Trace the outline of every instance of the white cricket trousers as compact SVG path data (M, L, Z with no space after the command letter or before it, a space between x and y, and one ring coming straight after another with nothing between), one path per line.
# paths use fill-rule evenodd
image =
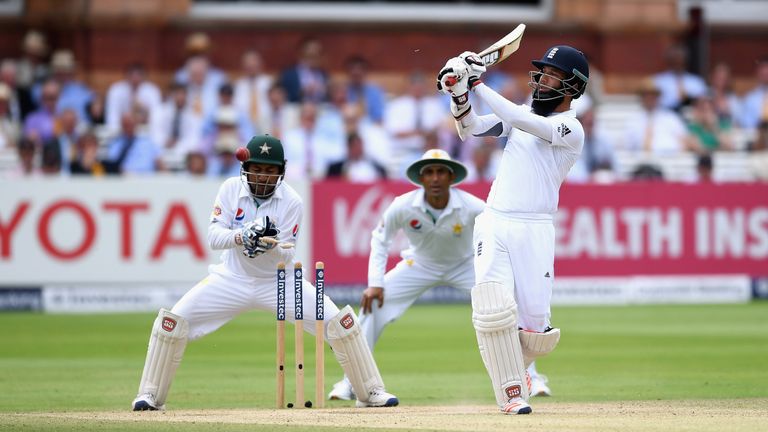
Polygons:
M507 215L488 209L476 217L473 238L475 253L475 265L476 283L491 282L499 282L513 291L518 313L518 326L528 330L543 332L550 323L551 312L550 307L554 275L554 227L551 215L543 214L521 214Z
M214 270L204 279L196 285L181 298L170 311L184 318L189 324L189 341L195 340L213 332L243 312L254 310L262 310L276 317L277 299L277 290L276 277L269 279L244 278ZM303 319L307 324L303 328L311 334L315 334L315 298L316 292L312 284L303 278ZM294 278L292 271L286 271L286 321L293 322L295 314ZM324 319L326 323L338 314L339 310L329 297L324 296Z
M378 301L374 299L371 314L361 315L361 328L372 351L385 326L399 318L423 293L436 286L447 286L469 292L474 283L473 257L471 256L462 262L452 265L445 265L439 268L433 265L426 265L419 263L418 258L402 260L384 276L384 303L382 307L378 307Z

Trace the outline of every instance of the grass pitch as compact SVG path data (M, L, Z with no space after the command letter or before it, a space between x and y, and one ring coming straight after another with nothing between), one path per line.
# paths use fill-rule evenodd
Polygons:
M210 430L215 426L218 431L241 430L245 426L202 418L176 422L173 413L204 412L219 410L264 410L278 420L255 420L247 430L272 430L278 423L283 430L333 430L334 421L317 427L291 426L290 413L283 424L280 413L268 411L274 406L274 318L267 314L251 313L240 316L214 334L189 344L168 398L168 412L146 416L124 417L137 390L154 314L82 315L52 315L28 313L0 313L0 430L143 430L151 420L153 430ZM559 347L550 357L538 361L539 371L548 375L555 397L545 401L534 400L534 413L530 421L546 421L548 412L577 410L582 406L649 406L678 407L708 402L716 410L722 407L736 419L755 418L768 425L768 301L739 305L595 307L561 307L553 310L553 323L564 331ZM490 384L478 353L469 305L418 305L386 329L374 353L389 391L397 394L403 406L429 410L429 406L488 407L491 413L494 402ZM307 398L314 394L313 338L305 337ZM342 374L330 350L326 348L326 392ZM350 402L326 403L339 422ZM293 401L293 374L287 371L286 401ZM288 331L287 365L292 365L292 331ZM457 423L436 429L460 430ZM375 422L358 426L389 428ZM577 430L578 419L568 423L570 430ZM742 399L724 405L716 401ZM688 430L683 423L671 430ZM387 415L378 409L376 415Z

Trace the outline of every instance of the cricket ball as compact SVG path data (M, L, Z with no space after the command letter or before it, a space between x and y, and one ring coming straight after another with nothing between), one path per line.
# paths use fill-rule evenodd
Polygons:
M235 155L237 159L241 162L243 162L249 159L250 158L250 154L247 148L245 147L241 147L236 150Z

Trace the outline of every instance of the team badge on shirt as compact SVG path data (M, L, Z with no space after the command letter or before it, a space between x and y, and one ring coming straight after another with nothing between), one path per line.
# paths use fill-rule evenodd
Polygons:
M245 215L244 210L240 208L238 208L236 213L235 220L237 221L241 221L244 219Z
M409 222L409 226L414 230L420 230L422 226L422 222L417 219L413 219Z
M221 207L219 205L215 205L212 213L213 217L216 217L221 215L222 211Z
M459 223L457 223L453 225L453 235L456 237L460 237L462 233L463 229L463 226Z

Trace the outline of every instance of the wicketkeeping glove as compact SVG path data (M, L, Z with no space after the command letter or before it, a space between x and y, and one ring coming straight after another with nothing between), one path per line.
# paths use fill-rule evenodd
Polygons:
M270 237L274 238L280 233L273 222L267 215L263 217L250 222L245 225L241 231L241 237L244 248L243 253L246 257L253 258L264 253L268 250L274 247L274 244L262 241L262 237Z

